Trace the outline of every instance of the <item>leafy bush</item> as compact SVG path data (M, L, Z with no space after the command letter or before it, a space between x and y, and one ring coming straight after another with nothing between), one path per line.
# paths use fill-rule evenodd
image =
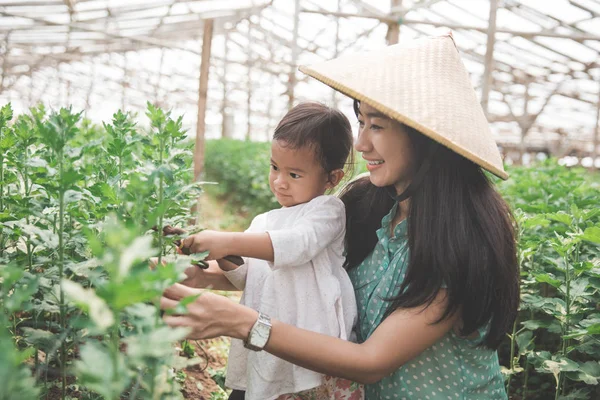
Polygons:
M520 226L519 257L521 268L521 303L520 312L512 333L508 336L506 364L507 383L511 392L523 398L539 399L556 398L599 398L600 358L600 219L598 175L589 173L581 168L568 169L551 160L529 168L515 168L509 171L512 179L499 184L500 190L512 206Z
M207 180L219 183L214 189L218 195L224 198L231 204L237 205L242 213L247 213L253 216L272 209L280 207L269 188L268 176L270 167L270 143L264 142L254 142L229 139L206 140L205 157L205 171ZM212 186L209 190L213 190Z
M164 289L182 278L185 261L168 263L164 268L148 269L148 257L158 256L159 260L174 246L162 237L162 225L183 224L199 193L198 185L191 183L191 154L180 120L149 104L147 112L151 127L146 133L139 129L129 115L119 111L104 128L94 127L68 108L48 113L43 107L33 108L30 114L18 116L14 122L10 104L0 109L0 382L0 399L32 399L58 389L61 399L76 394L91 397L95 394L108 399L130 398L169 399L182 398L174 370L191 362L179 359L171 345L185 336L186 331L165 326L155 305Z

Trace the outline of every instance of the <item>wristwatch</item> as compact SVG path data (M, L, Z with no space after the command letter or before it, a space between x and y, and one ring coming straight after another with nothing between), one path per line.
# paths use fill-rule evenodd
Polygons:
M249 334L247 338L244 342L244 346L248 349L255 351L262 351L267 342L270 336L271 328L271 321L269 316L260 312L257 320L251 329Z

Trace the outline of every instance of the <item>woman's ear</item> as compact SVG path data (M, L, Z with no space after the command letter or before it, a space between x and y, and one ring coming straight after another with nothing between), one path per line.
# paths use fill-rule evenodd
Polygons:
M345 172L341 169L337 169L335 170L334 170L329 173L328 180L326 186L327 189L332 189L340 183L340 182L343 178L345 174Z

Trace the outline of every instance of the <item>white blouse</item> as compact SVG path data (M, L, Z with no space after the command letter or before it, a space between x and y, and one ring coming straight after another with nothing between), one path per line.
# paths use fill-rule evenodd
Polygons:
M285 323L309 330L345 339L352 339L352 329L356 322L357 312L353 286L343 266L344 259L345 209L341 200L334 196L319 196L309 202L292 207L273 210L257 216L246 232L269 232L274 252L274 263L246 257L245 263L233 271L225 272L225 276L238 288L243 290L241 303ZM264 351L256 352L245 349L241 340L232 339L227 368L226 385L231 388L246 391L246 400L269 400L288 393L295 393L319 386L324 382L322 375L287 362Z

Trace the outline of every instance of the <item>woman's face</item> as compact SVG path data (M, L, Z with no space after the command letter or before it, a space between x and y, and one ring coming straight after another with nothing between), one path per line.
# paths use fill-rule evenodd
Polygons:
M359 135L354 147L367 162L367 167L370 172L370 180L375 186L382 187L393 185L398 194L402 193L410 182L414 172L414 153L413 146L406 129L402 124L384 115L368 105L361 102L358 115L359 125Z

